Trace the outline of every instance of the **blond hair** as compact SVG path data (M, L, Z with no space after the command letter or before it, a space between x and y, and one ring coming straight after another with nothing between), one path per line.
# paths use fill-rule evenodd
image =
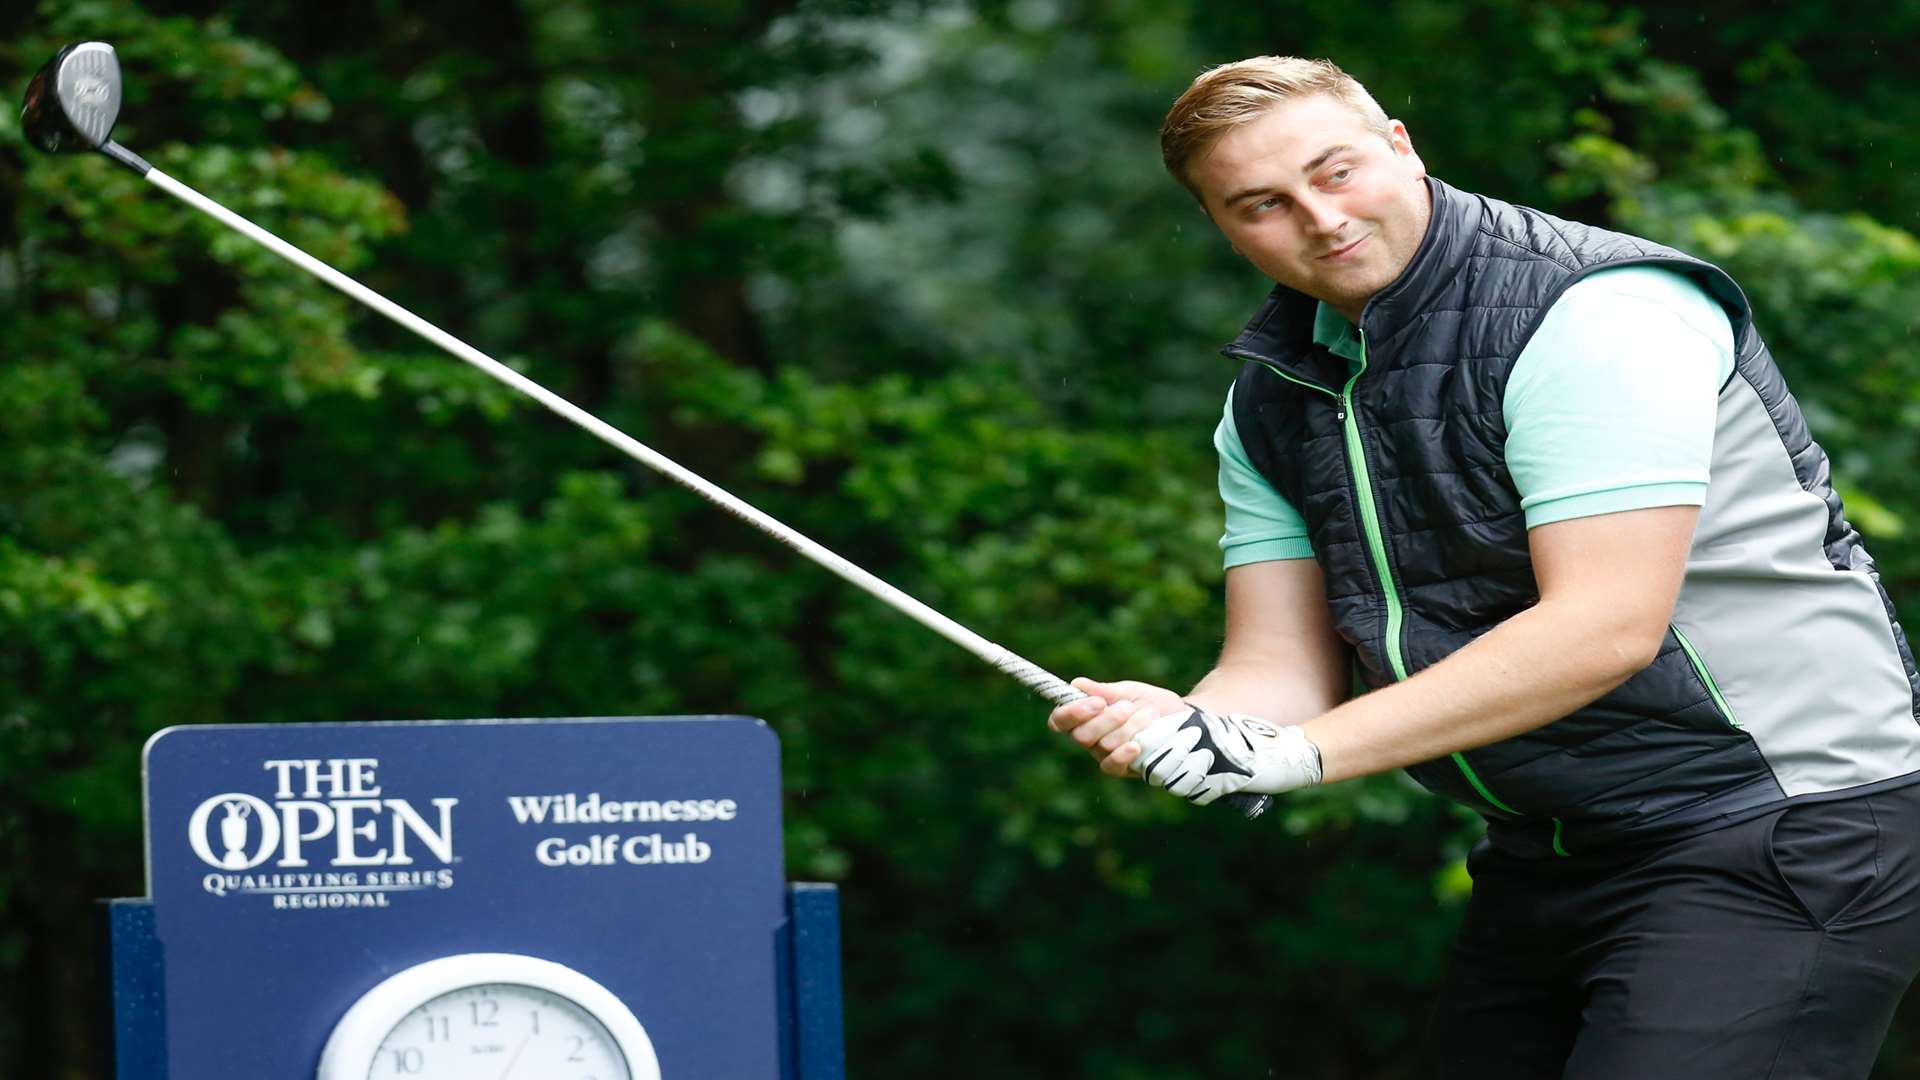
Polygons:
M1365 87L1329 60L1276 56L1260 56L1210 68L1199 75L1169 110L1161 131L1162 158L1169 173L1197 197L1201 198L1189 175L1189 164L1226 131L1254 120L1287 101L1317 95L1326 95L1358 114L1372 132L1391 140L1391 120Z

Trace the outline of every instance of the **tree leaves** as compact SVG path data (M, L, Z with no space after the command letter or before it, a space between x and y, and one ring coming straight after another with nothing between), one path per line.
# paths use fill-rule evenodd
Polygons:
M1235 366L1213 354L1266 291L1160 168L1152 136L1167 103L1204 64L1276 49L1337 57L1408 123L1427 163L1450 181L1649 235L1726 265L1743 283L1897 597L1920 577L1916 262L1899 182L1831 161L1836 131L1897 139L1900 80L1879 67L1795 62L1797 47L1842 50L1827 27L1727 9L1706 30L1590 4L1320 6L1147 4L450 5L211 3L171 16L105 0L53 6L5 58L17 87L61 41L102 36L118 45L129 78L121 138L164 169L348 271L946 614L1056 672L1190 685L1213 661L1222 613L1210 433ZM926 1075L1143 1076L1410 1076L1420 1017L1462 894L1470 817L1388 777L1301 794L1252 825L1105 779L1042 725L1045 705L933 633L100 159L25 156L12 114L0 111L0 308L9 332L0 388L0 1012L0 1073L38 1073L87 1051L57 1020L92 1003L22 990L80 964L86 897L138 891L137 748L166 723L737 711L766 717L783 739L789 873L843 882L852 1058ZM1196 1014L1242 1033L1200 1050L1182 1032ZM1707 32L1740 46L1712 55L1675 45Z

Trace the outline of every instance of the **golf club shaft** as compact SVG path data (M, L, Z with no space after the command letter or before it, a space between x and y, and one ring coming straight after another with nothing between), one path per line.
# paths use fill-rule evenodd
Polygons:
M549 390L449 334L336 269L153 167L143 173L149 182L249 238L326 283L506 385L535 400L635 460L668 477L862 589L1008 675L1058 707L1087 697L1057 676L1000 645L986 639L922 603ZM1267 796L1235 795L1228 799L1250 817L1262 812L1268 800Z
M575 405L298 248L155 168L145 174L151 183L241 233L342 292L494 378L533 399L632 458L665 475L849 581L1060 705L1085 696L1045 670L962 626Z

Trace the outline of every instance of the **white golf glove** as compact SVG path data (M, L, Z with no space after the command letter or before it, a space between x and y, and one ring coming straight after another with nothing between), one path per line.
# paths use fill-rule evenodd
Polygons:
M1297 726L1276 726L1255 717L1237 714L1216 716L1189 704L1188 710L1159 718L1132 738L1142 749L1131 766L1150 783L1201 806L1236 792L1276 794L1321 783L1322 767L1319 749Z

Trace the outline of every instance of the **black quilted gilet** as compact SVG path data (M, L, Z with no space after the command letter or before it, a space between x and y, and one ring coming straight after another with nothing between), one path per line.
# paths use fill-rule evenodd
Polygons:
M1520 499L1505 465L1502 401L1511 367L1554 300L1578 279L1602 269L1634 264L1662 265L1691 275L1730 311L1741 370L1776 375L1738 286L1718 268L1649 241L1558 219L1429 180L1434 212L1424 241L1402 277L1367 303L1360 325L1368 364L1345 398L1349 365L1310 340L1316 301L1280 286L1226 352L1247 361L1233 389L1235 423L1252 464L1304 515L1338 632L1353 646L1364 682L1377 688L1428 667L1538 600ZM1544 855L1680 831L1784 796L1752 740L1728 722L1671 630L1655 662L1591 706L1523 735L1408 770L1425 787L1474 807L1487 817L1492 841L1519 854ZM1791 398L1781 393L1778 422L1805 431ZM1370 540L1362 498L1370 499L1379 530ZM1350 444L1356 434L1365 469L1356 467Z

